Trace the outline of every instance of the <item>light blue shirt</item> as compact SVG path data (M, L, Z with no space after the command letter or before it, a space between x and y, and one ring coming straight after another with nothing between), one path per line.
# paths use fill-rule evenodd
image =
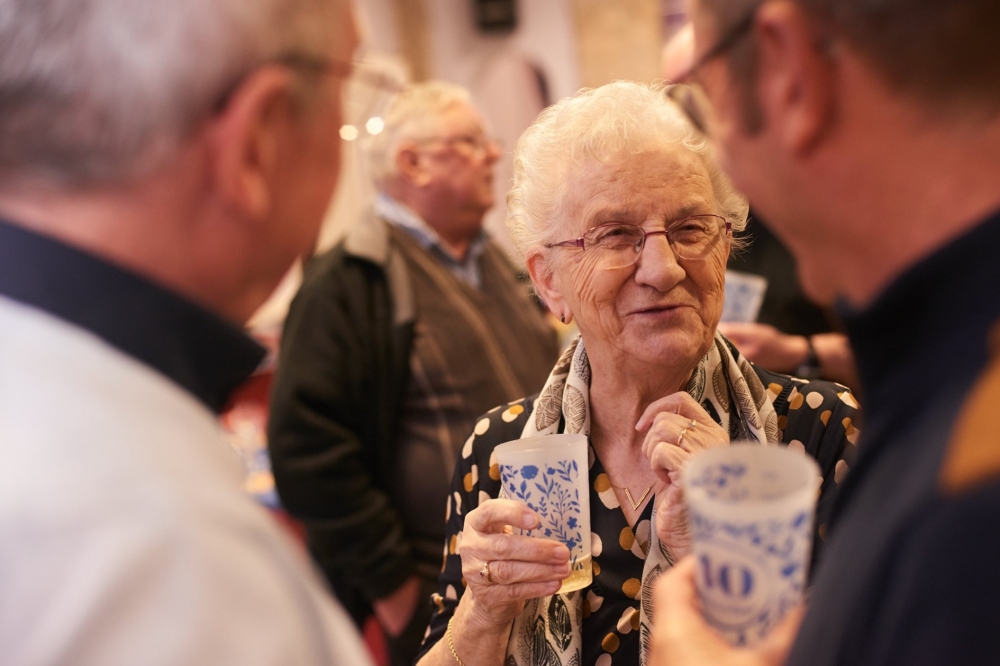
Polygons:
M414 211L385 193L378 193L374 203L374 210L376 214L395 226L407 232L430 254L443 264L456 277L475 289L481 288L481 278L479 266L479 258L485 250L488 236L483 230L470 244L464 260L459 260L452 255L443 244L437 232L432 228Z

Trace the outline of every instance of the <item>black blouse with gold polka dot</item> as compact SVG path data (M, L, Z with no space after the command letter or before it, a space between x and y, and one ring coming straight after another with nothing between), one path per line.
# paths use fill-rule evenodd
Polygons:
M582 664L608 663L639 664L639 622L640 590L643 567L650 540L652 501L648 502L634 525L628 525L600 460L595 456L590 476L592 480L590 497L592 541L593 583L584 591L582 635L586 637L602 635L601 641L583 640Z
M650 533L652 502L648 502L634 525L628 524L599 459L593 455L590 471L592 548L594 580L583 592L583 664L602 666L639 664L639 630L640 582ZM784 445L801 449L816 459L824 476L821 497L817 509L817 534L822 536L837 487L853 460L857 430L858 406L848 388L822 380L805 381L773 373L754 367L776 409ZM493 451L498 444L519 438L535 404L532 397L493 409L479 420L463 448L455 470L446 509L447 532L439 591L431 597L434 610L422 648L421 655L444 636L448 623L465 588L461 564L461 544L465 515L484 501L500 495L500 474ZM814 560L820 553L821 538L817 538ZM464 649L475 651L475 645Z

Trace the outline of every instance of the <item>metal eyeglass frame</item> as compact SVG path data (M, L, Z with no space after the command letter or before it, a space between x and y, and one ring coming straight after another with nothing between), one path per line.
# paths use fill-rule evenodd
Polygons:
M502 141L490 136L477 136L469 134L464 134L447 137L431 137L414 141L418 145L425 145L438 142L450 146L457 143L468 145L473 151L473 156L477 158L486 156L492 148L502 155L504 149L504 145Z
M670 230L686 220L710 217L720 221L720 227L725 228L721 238L732 238L732 223L723 217L715 214L700 214L686 216L670 223L669 227L661 230L648 231L637 225L618 222L608 222L590 228L579 238L552 243L543 245L548 249L559 247L575 247L584 251L588 250L587 235L596 229L611 226L628 227L638 229L642 234L641 240L637 241L634 259L629 263L618 268L623 268L635 264L644 249L648 236L663 235L667 240L675 257L688 261L699 261L708 256L707 254L701 257L686 257L682 254L678 253L674 243L670 236Z

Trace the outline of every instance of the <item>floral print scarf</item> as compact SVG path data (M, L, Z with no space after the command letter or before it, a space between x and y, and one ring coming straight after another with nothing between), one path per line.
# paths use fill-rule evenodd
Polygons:
M760 380L747 361L732 349L721 334L716 333L712 347L696 368L686 390L729 431L732 440L754 440L763 444L779 442L781 436L775 411ZM521 615L514 621L506 652L505 666L580 666L582 650L583 596L585 590L528 600ZM522 437L560 433L589 435L591 424L589 397L591 368L583 340L578 337L562 354L536 401L533 413L522 431ZM673 564L673 558L658 541L655 529L651 529L641 584L640 629L640 663L647 665L650 640L649 632L653 617L651 594L655 579ZM655 500L651 524L655 525Z

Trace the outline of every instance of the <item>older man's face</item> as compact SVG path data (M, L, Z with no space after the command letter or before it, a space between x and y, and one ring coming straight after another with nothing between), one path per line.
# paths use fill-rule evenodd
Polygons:
M493 167L499 156L497 146L491 142L484 127L484 121L476 109L464 102L453 105L441 114L438 123L438 131L426 145L427 167L434 198L443 211L451 213L443 217L461 225L460 220L468 220L472 227L464 231L473 234L478 233L483 214L494 205L493 179L494 175ZM450 235L466 236L461 229L441 230Z
M656 365L665 362L692 365L708 351L722 310L728 242L722 242L704 259L678 261L664 235L650 236L635 265L612 269L602 268L595 252L553 248L554 284L576 319L592 358L634 358ZM669 223L692 214L718 214L708 173L698 157L683 147L671 146L635 155L624 155L604 163L590 162L573 180L573 196L556 240L581 236L588 228L612 221L628 223L651 231L664 229Z

